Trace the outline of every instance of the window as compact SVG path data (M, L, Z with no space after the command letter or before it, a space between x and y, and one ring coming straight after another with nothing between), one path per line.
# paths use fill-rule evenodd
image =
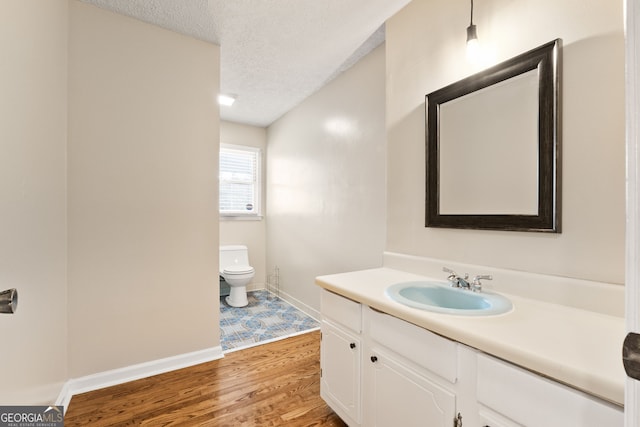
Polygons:
M261 161L261 150L255 147L221 144L219 170L219 207L220 215L226 217L237 217L260 218L260 201L261 181L260 177Z

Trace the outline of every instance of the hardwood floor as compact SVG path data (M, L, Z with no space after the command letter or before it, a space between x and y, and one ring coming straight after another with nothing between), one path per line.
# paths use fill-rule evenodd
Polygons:
M319 396L319 375L320 333L316 331L295 337L227 354L223 359L75 396L71 400L65 419L65 427L88 425L95 426L282 426L328 426L342 427L346 426Z

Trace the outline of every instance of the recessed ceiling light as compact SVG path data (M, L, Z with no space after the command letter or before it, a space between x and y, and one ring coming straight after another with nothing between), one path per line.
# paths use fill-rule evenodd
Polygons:
M233 105L237 97L237 95L233 94L219 94L218 97L218 103L221 105L225 106L229 106Z

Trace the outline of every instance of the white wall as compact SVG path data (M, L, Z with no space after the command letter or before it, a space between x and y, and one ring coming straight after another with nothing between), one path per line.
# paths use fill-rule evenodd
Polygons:
M385 232L385 117L384 46L380 46L353 67L303 102L268 128L267 206L267 266L271 270L277 265L280 270L280 286L285 296L315 310L319 310L319 289L314 283L314 278L319 275L381 266Z
M73 0L70 5L69 64L69 141L68 145L69 367L70 377L76 377L219 345L218 255L217 170L219 143L219 112L215 100L219 87L219 47L85 4Z
M266 220L246 220L228 219L220 217L220 245L227 245L242 244L248 247L251 266L255 269L255 275L252 281L248 286L248 290L264 288L267 273L266 266ZM220 121L220 143L257 147L262 150L263 167L262 174L262 213L265 214L266 185L265 181L267 132L265 128L225 121Z
M5 0L0 3L0 51L2 55L2 72L0 78L0 114L2 118L0 129L0 290L17 287L19 298L16 314L0 314L0 365L3 369L0 384L0 404L43 404L53 402L67 377L66 360L67 356L66 219L67 61L67 1Z
M465 54L465 29L469 21L469 3L446 0L415 1L387 22L387 132L388 138L387 251L518 270L617 283L624 282L625 165L624 140L624 58L622 1L602 0L585 2L580 0L484 0L475 4L474 17L481 43L494 49L494 64L557 38L562 38L562 234L436 229L424 227L425 186L425 127L424 102L426 94L478 71L468 64Z

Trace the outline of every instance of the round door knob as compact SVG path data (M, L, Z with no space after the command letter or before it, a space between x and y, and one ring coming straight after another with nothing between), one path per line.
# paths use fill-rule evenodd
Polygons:
M356 344L354 343L350 343L350 348L352 349L356 348Z
M370 358L373 363L377 362L378 359L377 356L371 356Z

